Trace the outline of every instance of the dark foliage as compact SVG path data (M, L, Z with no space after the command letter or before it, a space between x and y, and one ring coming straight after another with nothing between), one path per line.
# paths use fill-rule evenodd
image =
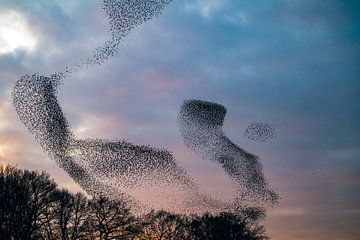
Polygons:
M89 199L81 193L73 194L63 189L58 189L56 183L45 173L23 170L8 166L6 167L0 166L0 240L15 239L79 240L93 240L97 239L104 240L116 239L135 240L224 240L261 240L268 239L262 226L258 226L258 221L264 217L264 210L254 208L240 208L232 212L225 212L215 215L209 214L189 216L171 213L162 210L158 211L153 210L141 217L137 217L132 214L126 200L110 200L102 196L95 196Z
M223 212L218 215L205 214L201 216L194 217L190 223L189 227L190 235L192 240L217 240L221 239L234 240L264 240L269 238L265 234L264 228L255 224L248 224L251 222L247 219L240 215L229 212Z

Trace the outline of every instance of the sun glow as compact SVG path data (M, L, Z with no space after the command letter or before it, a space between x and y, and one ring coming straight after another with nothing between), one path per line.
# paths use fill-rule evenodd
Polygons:
M4 54L13 52L17 49L21 49L32 50L36 47L36 38L33 34L29 28L26 20L20 13L13 11L6 12L1 12L0 15L0 54Z

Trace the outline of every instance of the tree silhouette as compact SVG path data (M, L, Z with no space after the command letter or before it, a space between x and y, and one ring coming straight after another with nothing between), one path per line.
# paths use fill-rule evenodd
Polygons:
M191 240L218 240L222 239L233 240L264 240L269 238L265 234L263 227L256 224L251 220L243 216L230 212L223 212L215 216L208 213L201 216L194 216L189 226L189 229L191 233Z
M74 240L79 239L84 236L82 233L85 227L84 224L87 218L87 199L83 194L79 193L75 194L76 195L70 193L66 190L57 190L53 196L53 200L47 211L47 217L45 222L43 226L43 232L47 237L49 239Z
M149 239L156 240L179 240L188 239L187 222L186 217L178 214L174 214L161 210L157 212L152 211L144 217L143 222L142 235L138 237L138 239L145 240Z
M130 240L255 240L263 240L267 239L264 228L257 223L266 215L262 208L246 208L240 207L231 212L225 212L215 215L209 214L188 216L170 213L163 210L157 211L151 211L141 217L136 217L132 214L127 202L123 200L113 201L101 196L94 197L90 200L81 193L74 194L64 189L58 189L56 184L45 172L39 173L34 171L22 170L10 166L4 167L0 165L0 240L7 240L19 239L24 240L36 239L49 240L113 240L117 239Z
M130 213L130 209L127 207L125 202L121 201L116 201L110 200L102 196L90 200L89 205L89 215L87 220L85 224L88 231L88 236L92 239L99 239L103 240L116 239L131 239L139 232L137 224L134 216Z
M41 229L47 217L47 209L53 199L52 196L56 190L56 185L53 180L50 180L49 175L45 173L39 173L21 170L8 166L6 167L0 166L0 235L4 239L25 239L23 240L38 238L41 234Z

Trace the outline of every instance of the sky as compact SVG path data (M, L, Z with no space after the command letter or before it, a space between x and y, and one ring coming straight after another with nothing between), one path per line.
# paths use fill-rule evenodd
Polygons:
M103 64L74 74L60 87L59 100L74 132L79 137L92 137L114 139L126 139L137 144L150 145L172 151L182 167L197 181L203 190L215 196L231 198L233 189L227 176L216 164L197 157L184 146L175 120L182 102L187 99L200 99L219 103L228 108L223 130L233 142L259 157L270 186L282 196L279 204L269 210L265 225L269 235L276 240L351 240L360 239L360 91L360 5L358 1L346 0L342 1L278 0L269 1L251 0L174 0L164 11L162 15L136 28L124 40L116 56ZM0 0L0 162L30 169L47 171L60 186L76 191L81 190L65 172L49 159L18 119L11 102L11 90L16 80L23 75L36 73L47 75L86 58L109 37L107 20L101 11L101 1L71 0L54 1L44 0ZM244 137L245 128L253 121L266 122L276 127L277 137L268 143L255 142Z

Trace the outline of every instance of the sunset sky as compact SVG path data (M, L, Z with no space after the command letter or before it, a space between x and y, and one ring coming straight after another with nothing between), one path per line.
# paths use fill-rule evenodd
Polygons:
M223 130L231 140L246 150L259 156L264 168L264 172L271 186L282 198L277 206L271 209L265 223L269 235L276 240L360 240L360 1L274 0L174 0L164 11L162 15L136 28L124 41L116 56L103 64L75 74L60 87L59 99L74 132L79 137L92 137L114 139L126 139L137 144L150 145L172 151L182 167L196 180L204 191L214 196L231 199L233 189L227 176L216 164L199 158L184 146L176 122L179 109L184 99L200 99L222 104L228 108ZM109 37L107 20L101 10L101 1L75 0L0 0L0 163L17 165L22 168L47 171L60 186L76 191L80 190L68 175L48 158L19 120L11 103L11 88L21 75L37 73L47 75L71 65L88 56ZM266 122L276 127L277 137L272 141L265 143L254 142L244 137L245 128L253 121Z

